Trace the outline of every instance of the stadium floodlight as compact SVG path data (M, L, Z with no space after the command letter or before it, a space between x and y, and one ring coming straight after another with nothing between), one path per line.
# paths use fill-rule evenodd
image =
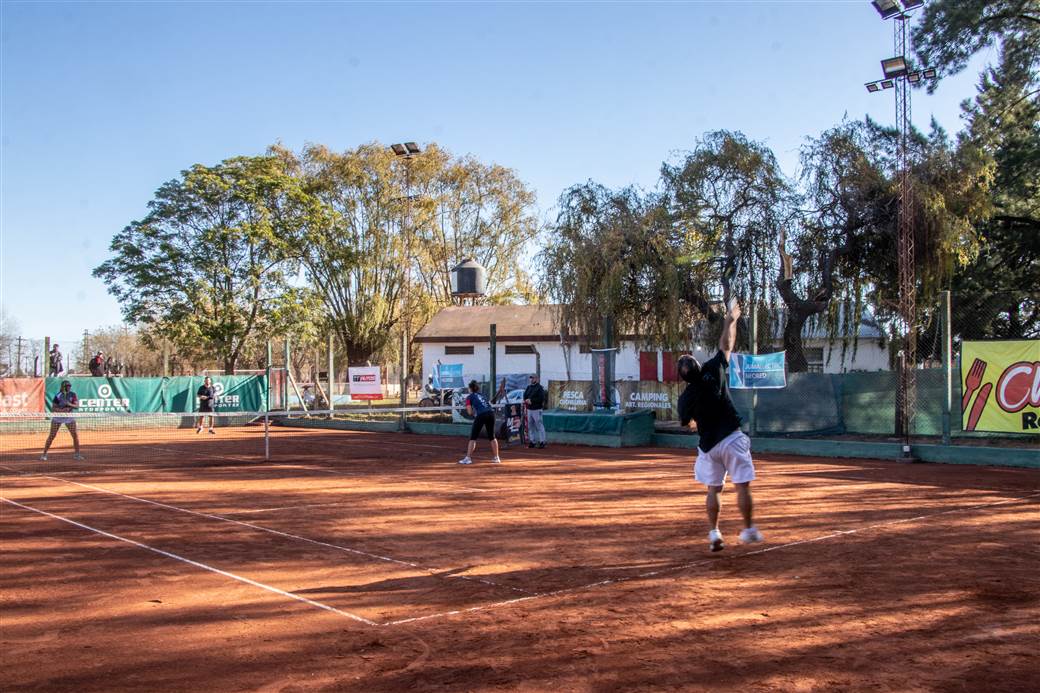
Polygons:
M871 3L880 15L882 19L887 19L896 15L901 14L902 10L899 4L896 0L872 0Z
M881 61L882 70L885 78L892 79L907 75L908 71L908 67L904 56L896 56Z
M394 154L399 156L403 156L407 154L407 150L404 145L400 144L392 144L391 148Z
M902 0L902 4L904 11L910 11L922 6L924 4L924 0Z
M922 73L922 77L925 79L934 79L936 76L936 70L931 68L926 68Z
M876 92L880 90L880 85L876 82L870 82L865 85L868 92L872 93Z
M409 154L417 154L421 151L418 145L414 142L406 142L404 144Z
M911 72L907 74L907 81L912 84L918 83L921 79L921 74L918 72Z
M894 80L889 79L887 80L882 80L880 83L883 89L890 89L894 87Z

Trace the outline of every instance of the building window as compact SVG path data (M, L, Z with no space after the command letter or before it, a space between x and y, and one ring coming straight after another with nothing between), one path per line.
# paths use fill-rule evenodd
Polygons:
M818 373L824 373L823 347L804 347L803 352L808 365L807 372Z
M505 355L524 354L534 354L535 350L533 345L505 345Z
M458 346L446 345L444 354L449 355L471 355L474 353L474 349L473 345Z

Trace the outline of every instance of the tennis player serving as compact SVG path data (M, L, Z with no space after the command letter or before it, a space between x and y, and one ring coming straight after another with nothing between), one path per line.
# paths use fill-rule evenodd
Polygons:
M66 426L72 438L74 446L74 459L79 460L85 459L80 451L80 444L77 431L75 418L71 416L54 416L51 421L50 430L40 460L47 461L48 457L48 451L62 425ZM53 413L72 414L79 406L79 401L77 396L68 380L63 380L60 385L60 390L55 396L52 403L52 409Z
M727 475L736 487L738 504L745 525L739 536L743 544L763 541L763 536L753 524L753 505L750 484L756 477L750 450L750 439L740 430L741 418L737 415L728 388L729 357L735 342L737 321L741 314L739 302L734 298L729 300L716 355L701 366L692 355L683 355L677 362L678 375L688 383L677 404L682 424L696 430L700 437L694 471L696 480L707 487L706 507L710 530L708 535L710 551L721 551L725 545L718 524L720 512L719 495L722 491Z

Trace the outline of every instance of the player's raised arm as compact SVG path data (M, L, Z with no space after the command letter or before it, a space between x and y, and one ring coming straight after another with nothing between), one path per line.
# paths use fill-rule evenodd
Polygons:
M720 352L722 352L728 363L730 355L735 343L736 333L736 323L741 314L741 310L737 298L731 298L727 305L727 311L718 346Z

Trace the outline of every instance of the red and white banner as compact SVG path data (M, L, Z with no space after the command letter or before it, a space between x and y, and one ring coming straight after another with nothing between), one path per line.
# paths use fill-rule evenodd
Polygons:
M373 367L348 367L349 387L349 392L351 399L360 400L379 400L383 399L380 369L377 365Z
M36 413L45 411L45 380L41 378L1 378L0 383L0 412L9 413Z

